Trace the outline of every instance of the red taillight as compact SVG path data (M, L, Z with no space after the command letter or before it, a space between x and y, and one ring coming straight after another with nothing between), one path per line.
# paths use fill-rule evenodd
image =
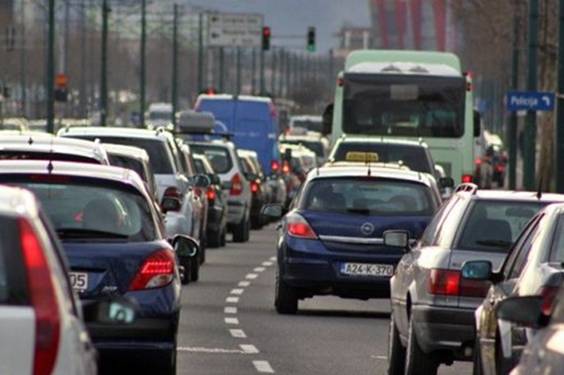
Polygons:
M291 168L288 162L284 162L283 166L282 167L282 172L285 174L289 174L291 172Z
M271 169L273 173L274 173L278 172L280 168L280 164L278 160L272 160L271 163Z
M240 175L238 173L233 176L231 180L231 184L230 195L236 195L234 196L240 195L243 191L243 183Z
M152 254L145 260L132 282L129 289L131 291L155 288L162 287L169 284L173 280L175 271L175 258L173 252L169 250L163 249Z
M498 164L496 167L496 171L500 173L504 172L505 168L503 165Z
M480 158L476 158L475 160L475 164L477 165L481 165L482 161L482 159Z
M260 192L260 184L256 181L251 181L251 189L252 193L256 193Z
M212 202L216 200L217 194L214 186L209 186L206 193L207 198L209 202Z
M33 375L44 375L51 374L55 364L58 351L60 336L60 327L58 303L50 270L42 247L32 227L27 221L22 219L19 223L20 237L24 260L27 270L27 279L30 298L35 311L35 323L36 327Z
M541 309L542 313L546 316L551 316L555 298L558 292L558 287L544 287L541 291L541 295L543 300L542 302Z
M297 214L292 214L287 219L287 226L288 234L291 236L306 239L316 239L317 237L316 233L313 230L307 221L301 216Z
M428 286L428 293L435 295L439 295L458 296L460 289L460 282L461 276L459 271L455 270L435 269L431 269L430 274Z
M463 175L461 179L462 183L472 183L473 181L473 176L471 175L465 174L467 175Z

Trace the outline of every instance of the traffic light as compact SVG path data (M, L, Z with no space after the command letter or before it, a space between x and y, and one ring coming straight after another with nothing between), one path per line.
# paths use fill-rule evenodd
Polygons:
M270 45L271 31L270 27L266 26L264 26L262 30L262 49L263 51L267 51L270 50Z
M310 27L308 28L307 39L307 50L310 52L315 52L316 50L316 28L314 27Z
M58 74L55 78L55 85L54 100L58 102L67 102L68 100L68 78L69 77L64 74Z

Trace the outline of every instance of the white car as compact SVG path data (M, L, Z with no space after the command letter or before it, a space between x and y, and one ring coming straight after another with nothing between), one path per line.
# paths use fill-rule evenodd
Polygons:
M65 257L53 231L47 222L34 196L28 191L15 188L0 187L0 348L0 374L60 374L93 375L97 373L97 354L84 325L80 303L71 289Z

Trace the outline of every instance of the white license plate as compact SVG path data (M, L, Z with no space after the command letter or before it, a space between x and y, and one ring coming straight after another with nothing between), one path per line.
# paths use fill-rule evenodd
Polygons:
M343 263L341 267L341 273L349 275L362 276L371 276L392 277L394 269L393 265L379 264L348 263Z
M70 280L72 288L76 291L79 292L84 292L88 287L88 275L87 273L75 272L70 272L69 275Z

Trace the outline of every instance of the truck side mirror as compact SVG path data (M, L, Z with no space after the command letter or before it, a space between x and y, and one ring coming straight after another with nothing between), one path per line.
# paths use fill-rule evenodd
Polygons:
M323 113L322 118L322 129L321 133L326 136L332 133L332 125L333 119L334 105L335 104L331 103L326 106L326 107Z

